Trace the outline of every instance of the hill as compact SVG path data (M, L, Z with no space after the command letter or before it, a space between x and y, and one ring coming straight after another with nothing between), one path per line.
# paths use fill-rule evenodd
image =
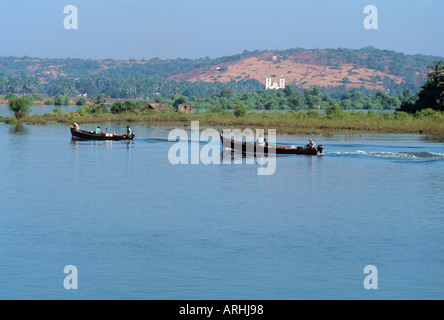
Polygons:
M333 87L344 86L348 89L359 88L363 87L372 90L394 89L398 90L409 89L415 92L423 82L427 73L426 67L435 61L443 58L420 55L408 55L392 51L375 49L372 46L358 50L346 49L328 49L320 50L292 49L280 51L271 51L258 53L251 56L195 69L187 73L177 74L168 78L172 80L198 81L227 83L233 81L255 79L264 84L266 76L272 76L274 82L278 82L280 77L284 77L286 83L305 88L314 86L325 87Z
M116 83L121 79L135 78L154 79L158 81L178 82L182 83L217 84L216 88L222 88L224 84L248 84L252 89L265 85L265 77L271 76L273 82L279 81L279 77L284 77L286 84L291 84L303 88L316 86L333 89L341 87L341 92L357 88L373 90L401 91L407 89L416 92L424 81L427 73L426 67L443 58L423 55L409 55L392 51L368 47L360 49L315 49L311 50L299 48L286 50L262 51L245 51L241 54L217 58L184 59L180 58L163 60L158 58L126 61L118 60L65 59L0 57L0 77L17 76L22 74L34 76L44 85L61 79L82 80L86 83L95 75L95 85L100 89L98 82L104 82L100 79L113 79ZM202 84L198 89L187 88L195 94L203 87Z
M349 89L363 87L369 89L384 90L384 81L392 82L396 84L400 84L404 81L404 77L392 74L387 71L381 71L369 68L368 66L361 66L346 62L338 62L330 65L325 59L320 59L319 54L312 51L307 51L296 55L287 55L271 52L264 53L256 56L236 61L223 63L203 68L196 69L184 74L178 74L170 77L167 79L178 81L184 80L193 82L197 81L229 83L231 81L236 81L254 79L264 83L267 76L271 76L273 82L278 82L281 76L285 79L286 84L292 84L299 87L311 87L315 86L324 87L332 86L334 87L344 85ZM421 76L424 77L425 73L423 71ZM417 70L416 75L421 74Z

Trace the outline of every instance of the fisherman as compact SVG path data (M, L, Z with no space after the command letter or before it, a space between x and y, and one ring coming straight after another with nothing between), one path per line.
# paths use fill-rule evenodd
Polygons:
M99 125L95 130L95 134L100 134L101 133L101 129Z
M308 148L314 149L316 148L316 144L314 143L312 139L309 139L309 143L305 146Z
M259 137L257 139L256 143L258 146L265 147L266 143L265 145L265 141L264 137L261 136L263 135L259 135Z
M131 138L132 136L132 131L130 127L128 125L127 128L127 133L122 136L125 138Z
M79 125L75 122L73 125L74 130L78 131L79 129Z

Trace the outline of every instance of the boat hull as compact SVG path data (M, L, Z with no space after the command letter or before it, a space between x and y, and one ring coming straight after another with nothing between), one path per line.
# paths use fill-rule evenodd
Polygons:
M70 127L71 132L72 136L73 139L84 140L110 140L114 141L129 140L133 140L135 136L133 133L130 137L129 137L125 135L119 135L102 133L98 134L83 130L76 130L72 127Z
M234 150L243 152L244 153L255 153L266 154L270 153L281 154L286 154L309 155L316 155L323 152L324 147L321 145L315 148L298 147L294 148L289 147L285 146L269 146L259 147L255 144L251 143L241 142L231 139L227 138L220 134L221 141L224 147L228 147Z

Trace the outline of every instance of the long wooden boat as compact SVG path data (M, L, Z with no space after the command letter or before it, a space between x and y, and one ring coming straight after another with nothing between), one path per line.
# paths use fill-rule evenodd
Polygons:
M264 148L258 147L258 152L262 153L262 149L264 154L268 154L270 149L270 151L276 154L287 154L310 155L317 155L318 153L322 154L324 147L323 145L320 145L315 148L311 148L299 146L294 148L285 146L275 146L270 145L262 147ZM242 151L244 153L251 152L253 151L256 155L256 144L254 143L241 142L225 137L221 134L220 135L221 141L224 146L229 147L234 150Z
M70 128L72 136L73 139L86 140L112 140L116 141L125 140L130 140L134 139L135 135L133 134L130 136L124 135L120 135L109 133L101 133L97 134L93 132L82 130L76 130L75 128L71 126Z

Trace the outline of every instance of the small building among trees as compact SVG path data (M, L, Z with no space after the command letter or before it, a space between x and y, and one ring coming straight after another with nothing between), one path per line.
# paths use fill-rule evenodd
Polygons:
M273 89L284 89L285 87L285 78L282 76L280 77L279 84L275 83L277 82L272 83L272 78L271 76L267 76L266 79L266 90Z
M170 110L168 106L166 104L158 103L150 103L146 105L145 110L155 110L160 111L164 110L168 111Z
M193 105L179 105L176 110L177 111L179 111L185 113L189 113L196 107Z

